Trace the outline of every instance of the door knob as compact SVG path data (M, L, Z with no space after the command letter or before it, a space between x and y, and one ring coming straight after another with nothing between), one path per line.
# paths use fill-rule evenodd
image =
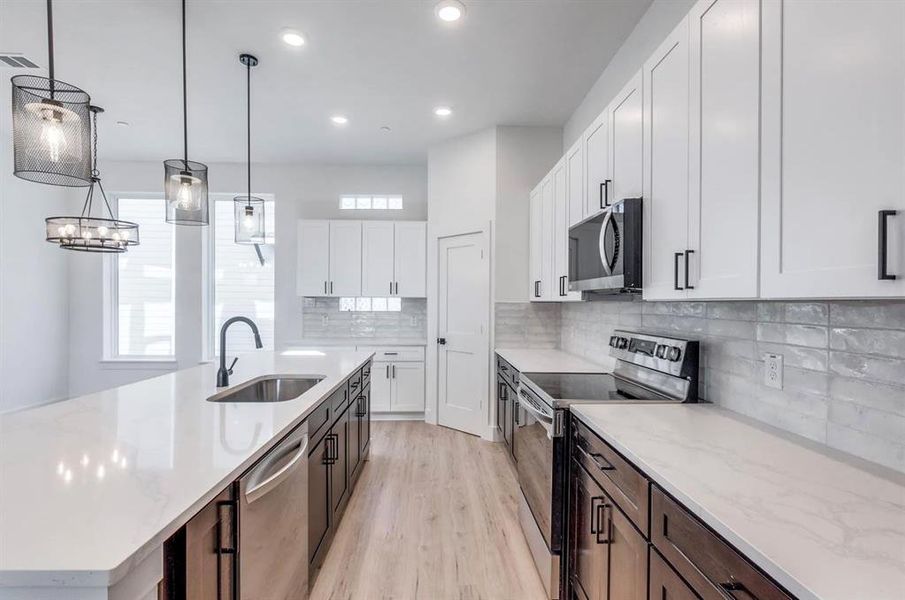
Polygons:
M437 339L437 343L440 345L446 345L446 339L442 337L438 337Z

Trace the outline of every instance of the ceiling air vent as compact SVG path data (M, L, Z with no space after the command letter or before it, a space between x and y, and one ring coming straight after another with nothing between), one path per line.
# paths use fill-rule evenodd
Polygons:
M15 53L4 53L0 52L0 65L7 68L22 69L37 69L39 66L21 54Z

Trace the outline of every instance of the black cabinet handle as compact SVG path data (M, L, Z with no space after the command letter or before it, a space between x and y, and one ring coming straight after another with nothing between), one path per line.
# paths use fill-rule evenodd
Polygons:
M396 377L396 364L392 365L392 378L395 379Z
M399 281L395 282L395 294L397 295L399 294L398 289L398 282Z
M605 180L600 185L600 207L601 209L605 208L609 206L607 199L608 195L608 186L611 182L610 178Z
M591 498L590 533L594 535L598 544L610 544L608 511L609 507L604 496L595 496ZM607 536L601 539L601 535Z
M393 293L393 283L391 280L389 283L389 295L392 295Z
M513 413L513 417L514 425L520 426L519 418L520 404L517 399L514 401L513 408L514 412Z
M560 296L563 297L567 296L566 286L567 276L564 275L559 278L560 280Z
M689 283L690 279L689 274L689 267L690 255L694 253L694 250L685 250L685 262L684 266L685 272L685 288L690 290L696 288Z
M676 252L674 255L674 290L683 290L684 288L679 286L679 262L685 253L681 252Z
M541 294L540 288L541 282L540 280L536 280L534 284L534 288L535 296L536 298L540 298Z
M888 218L897 214L897 210L880 210L878 214L878 280L895 280L898 276L887 272L888 264L887 265L888 251Z
M732 580L734 581L724 582L718 584L721 589L727 593L730 598L737 599L736 592L744 593L744 597L749 599L756 600L756 597L740 582Z
M330 294L333 294L333 281L330 281L329 290L330 288Z
M324 281L324 293L327 294L328 292L328 285L327 281Z
M390 366L388 363L386 366L386 378L389 379L390 375Z
M216 552L219 554L236 554L235 533L235 515L236 501L217 501L217 511L218 515L217 530L217 547ZM226 540L224 542L224 533Z

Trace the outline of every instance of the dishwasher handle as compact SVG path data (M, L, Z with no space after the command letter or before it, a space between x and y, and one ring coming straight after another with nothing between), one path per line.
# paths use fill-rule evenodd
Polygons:
M245 492L246 499L249 504L262 497L278 486L302 463L307 451L309 441L309 437L306 433L299 443L298 447L290 461L274 473L258 483L248 488ZM262 465L262 470L266 470L272 462L266 460L266 464ZM252 480L256 479L255 474L251 475Z

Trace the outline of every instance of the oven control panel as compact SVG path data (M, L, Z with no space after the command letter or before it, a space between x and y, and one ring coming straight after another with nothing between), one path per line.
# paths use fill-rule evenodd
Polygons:
M699 346L698 342L682 339L617 330L609 339L609 354L616 359L679 377L689 378L697 375Z

